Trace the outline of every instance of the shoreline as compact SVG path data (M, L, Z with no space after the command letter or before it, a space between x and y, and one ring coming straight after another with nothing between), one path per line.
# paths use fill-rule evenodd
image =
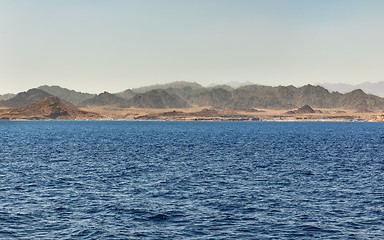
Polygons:
M251 111L227 109L216 109L205 107L197 107L178 109L155 109L133 108L94 107L85 107L80 110L96 114L92 116L66 115L51 119L49 115L34 114L30 115L21 113L17 114L12 113L12 109L0 109L0 120L5 121L50 121L54 120L65 121L180 121L188 121L217 122L222 121L231 122L235 121L242 122L384 122L384 111L366 112L358 112L354 110L342 109L316 109L316 113L292 113L292 111L285 109L255 109Z
M315 123L321 123L319 122L326 123L383 123L384 121L363 121L365 120L357 121L359 120L353 121L346 121L324 120L318 119L320 120L275 120L253 121L245 121L238 120L240 121L232 120L142 120L120 119L0 119L0 122L213 122L226 122L231 123L229 122L258 123Z

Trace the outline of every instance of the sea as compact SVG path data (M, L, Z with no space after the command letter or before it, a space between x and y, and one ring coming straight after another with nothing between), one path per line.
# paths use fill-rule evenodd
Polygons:
M238 122L76 121L0 121L0 239L349 239L384 239L384 124L359 122Z

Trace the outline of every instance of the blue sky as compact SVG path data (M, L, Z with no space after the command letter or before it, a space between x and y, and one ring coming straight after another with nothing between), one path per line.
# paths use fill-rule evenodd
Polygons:
M309 83L338 82L355 84L367 81L375 82L384 80L384 1L362 0L259 0L140 0L134 1L104 0L74 0L0 0L0 93L23 91L43 84L58 85L76 90L97 93L105 90L115 92L146 85L176 81L192 81L205 85L235 81L246 81L267 85L303 85Z

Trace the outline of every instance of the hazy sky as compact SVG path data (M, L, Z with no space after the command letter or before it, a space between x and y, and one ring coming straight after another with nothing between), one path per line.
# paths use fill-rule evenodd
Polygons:
M176 81L193 81L205 85L235 81L246 81L268 85L302 85L307 83L340 82L354 84L367 81L375 82L384 80L384 0L181 0L72 0L0 0L0 93L23 91L44 84L61 86L76 90L97 93L105 90L115 92L146 85Z

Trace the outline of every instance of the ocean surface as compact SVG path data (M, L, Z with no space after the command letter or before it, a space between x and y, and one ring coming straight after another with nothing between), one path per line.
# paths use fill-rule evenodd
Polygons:
M289 123L263 122L143 122L105 121L0 121L0 239L384 239L384 123L346 123L299 122Z

